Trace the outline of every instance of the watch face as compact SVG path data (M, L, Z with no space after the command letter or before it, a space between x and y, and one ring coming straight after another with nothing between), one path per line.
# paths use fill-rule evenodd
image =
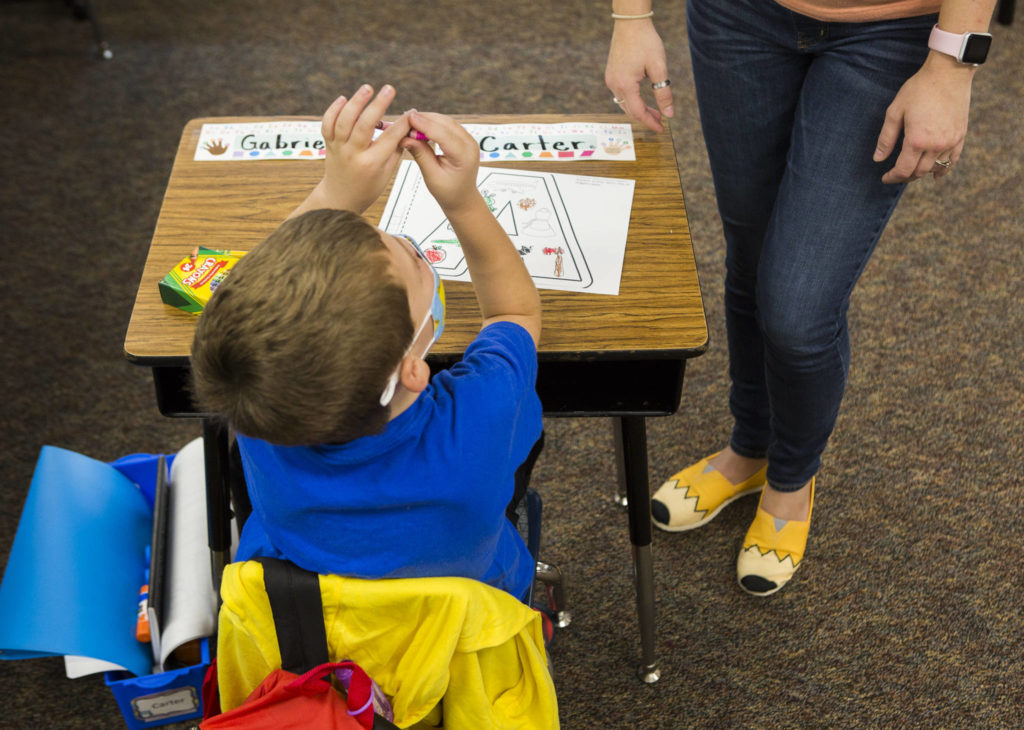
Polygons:
M969 64L982 64L986 59L992 40L991 36L984 34L969 34L963 47L962 57L961 62Z

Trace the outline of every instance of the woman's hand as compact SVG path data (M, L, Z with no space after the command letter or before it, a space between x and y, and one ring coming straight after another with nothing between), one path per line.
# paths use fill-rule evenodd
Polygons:
M974 68L958 64L951 58L933 51L919 71L905 82L888 108L873 158L877 163L890 157L902 131L903 135L902 149L894 165L881 179L886 183L901 183L918 179L930 173L936 178L943 176L958 162L965 142ZM948 167L936 161L951 162Z
M667 86L653 90L657 108L648 106L641 96L640 87L645 78L657 83L669 80L664 45L653 24L649 19L619 21L615 24L605 72L605 83L615 98L621 100L620 107L626 114L654 131L663 131L662 118L672 118L674 112L671 87Z

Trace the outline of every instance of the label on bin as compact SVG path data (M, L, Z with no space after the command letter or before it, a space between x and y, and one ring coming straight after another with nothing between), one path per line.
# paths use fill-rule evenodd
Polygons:
M191 686L185 686L158 693L134 698L131 702L135 716L139 721L148 722L198 711L199 707L199 699L195 688Z

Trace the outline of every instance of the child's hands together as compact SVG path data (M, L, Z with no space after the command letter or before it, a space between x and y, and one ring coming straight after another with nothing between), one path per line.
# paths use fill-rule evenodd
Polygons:
M322 120L322 133L327 149L326 169L322 180L290 217L318 208L345 209L361 214L377 199L394 175L403 151L408 148L421 170L427 187L449 217L482 200L475 186L480 154L477 142L454 119L441 114L410 111L391 124L374 141L373 136L379 122L395 97L395 88L386 84L375 97L370 85L363 85L350 99L340 95L327 109ZM431 143L408 136L411 130L418 131L440 146L444 155L435 155Z
M477 142L463 127L450 117L440 114L413 111L406 114L413 129L423 133L433 142L439 145L444 155L435 155L430 143L410 138L403 139L400 144L411 152L422 173L426 186L448 216L456 215L465 206L482 200L477 189L476 183L480 152Z
M316 194L323 207L337 208L362 213L376 200L394 175L402 154L401 143L410 130L408 115L404 115L383 131L377 139L372 139L375 129L395 97L395 89L389 85L384 85L374 99L372 86L364 85L349 98L341 96L332 103L323 116L322 133L327 149L327 159L324 177L317 187Z

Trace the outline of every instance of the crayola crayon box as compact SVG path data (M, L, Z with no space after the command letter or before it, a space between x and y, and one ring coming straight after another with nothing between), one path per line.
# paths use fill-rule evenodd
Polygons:
M218 286L246 252L216 250L199 247L194 258L190 255L184 258L158 283L162 302L192 313L200 313Z

